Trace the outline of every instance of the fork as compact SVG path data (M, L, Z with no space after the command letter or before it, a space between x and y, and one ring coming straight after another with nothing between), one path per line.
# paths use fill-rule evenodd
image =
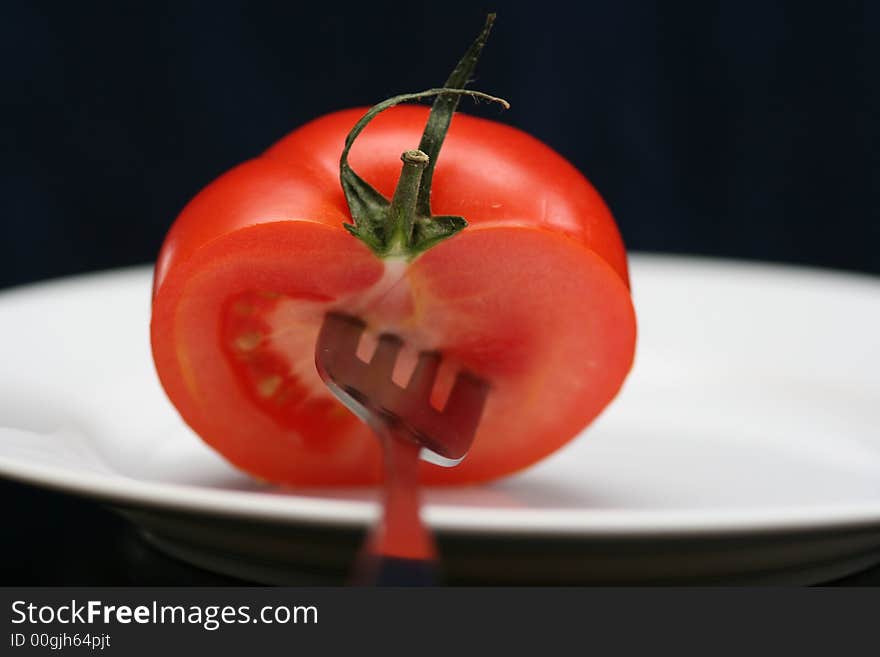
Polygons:
M371 428L382 443L385 466L385 504L382 518L367 547L368 576L377 584L429 584L434 582L434 546L429 533L421 522L416 488L418 459L449 467L461 462L471 447L489 392L489 383L464 369L458 372L447 402L442 410L435 409L429 402L443 355L436 351L420 351L415 369L406 386L402 387L392 381L392 373L404 342L396 335L387 332L379 336L378 344L369 362L362 361L355 353L367 326L360 318L340 313L327 313L324 319L316 345L316 365L319 375L337 399ZM407 557L401 558L389 553L390 546L407 544Z

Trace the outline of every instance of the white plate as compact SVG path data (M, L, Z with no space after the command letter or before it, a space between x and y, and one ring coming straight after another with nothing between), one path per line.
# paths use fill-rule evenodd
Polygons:
M426 518L438 533L447 570L456 582L811 582L839 576L880 561L880 287L878 279L796 268L685 258L638 255L632 258L632 276L640 327L637 364L621 395L598 421L562 451L524 473L489 486L429 491ZM226 464L185 427L165 397L153 372L148 343L150 269L136 268L31 286L0 293L0 475L100 499L125 512L160 548L204 566L264 582L302 581L302 571L318 574L344 570L376 508L372 490L278 490L255 483Z

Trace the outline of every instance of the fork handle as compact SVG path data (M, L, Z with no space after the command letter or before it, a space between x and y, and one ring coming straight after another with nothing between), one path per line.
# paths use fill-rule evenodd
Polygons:
M422 521L420 515L420 500L418 479L421 447L406 437L397 435L393 429L380 433L384 461L383 512L380 522L371 538L371 546L376 554L398 557L409 560L433 560L437 554L432 534Z
M385 472L383 513L379 523L368 541L365 557L359 569L358 578L378 586L430 586L438 583L435 545L430 531L421 520L418 487L419 456L421 447L403 435L398 435L394 427L373 427L382 443Z

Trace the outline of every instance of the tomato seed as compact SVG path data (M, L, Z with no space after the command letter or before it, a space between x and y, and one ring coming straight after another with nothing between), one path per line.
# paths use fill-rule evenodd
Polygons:
M257 390L260 396L266 398L273 396L278 390L282 382L282 378L278 375L274 375L261 380L257 385Z
M257 347L262 339L262 335L256 331L242 334L235 339L235 347L241 351L250 351Z

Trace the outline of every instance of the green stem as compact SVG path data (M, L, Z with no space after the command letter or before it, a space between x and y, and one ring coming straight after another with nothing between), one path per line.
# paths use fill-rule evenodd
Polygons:
M463 89L471 76L494 23L495 15L490 13L482 30L449 77L445 86L417 93L399 95L381 102L368 110L347 135L340 161L340 179L354 224L342 224L350 233L362 241L379 257L414 257L441 241L454 235L468 225L466 219L458 216L436 216L431 213L430 198L434 167L454 113L462 95L497 102L506 109L510 106L505 100L480 92ZM394 196L390 202L351 168L348 158L351 147L364 128L381 112L404 102L419 100L436 96L418 150L406 151L402 157L404 164Z
M389 207L388 215L390 239L388 251L388 256L394 256L407 255L407 250L410 244L414 225L416 218L416 205L423 173L429 161L428 155L419 150L410 150L404 152L401 157L403 164L400 177Z
M351 168L348 159L351 148L356 139L370 122L381 112L402 103L440 95L468 96L501 104L506 109L510 107L506 100L477 91L458 89L437 88L415 93L398 95L375 105L366 112L347 135L340 159L340 180L355 224L342 224L350 233L362 241L379 257L400 256L413 257L464 228L467 224L463 217L422 215L418 210L418 191L412 212L408 215L407 226L401 230L398 219L389 215L390 204L387 199L362 178ZM427 158L425 169L430 166L430 158ZM402 234L405 242L399 241Z
M498 103L505 109L509 109L510 105L506 100L482 92L462 89L440 88L433 88L420 92L403 94L389 98L371 107L358 121L346 137L340 163L341 168L349 168L348 157L350 150L355 140L372 120L380 113L394 106L407 102L415 101L440 95L467 96L477 99Z
M417 206L419 213L425 216L431 216L430 195L434 169L443 143L454 113L460 100L460 95L444 94L438 96L434 102L418 148L429 156L429 163L423 175ZM483 48L487 41L496 17L493 12L487 15L483 29L463 56L443 86L452 89L462 89L467 85L475 69Z

